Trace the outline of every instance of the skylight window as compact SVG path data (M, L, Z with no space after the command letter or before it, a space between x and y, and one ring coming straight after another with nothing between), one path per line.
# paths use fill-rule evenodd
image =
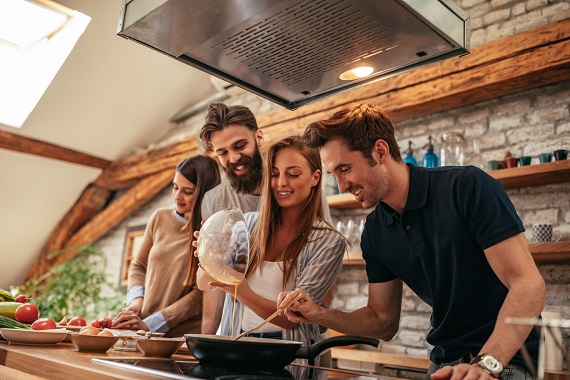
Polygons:
M62 6L49 0L11 0L9 1L0 1L0 123L20 129L55 76L91 20L89 16Z

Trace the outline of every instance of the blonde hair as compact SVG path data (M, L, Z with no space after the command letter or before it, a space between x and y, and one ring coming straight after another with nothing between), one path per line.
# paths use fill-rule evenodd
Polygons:
M264 176L259 217L252 230L250 238L250 258L247 272L254 271L262 265L268 248L280 225L282 210L272 194L271 183L271 177L276 155L285 148L291 148L297 150L304 156L308 163L312 173L321 169L321 161L318 149L308 147L300 136L291 136L274 143L268 150L268 158ZM322 180L322 175L317 184L311 188L311 191L303 206L298 219L296 235L292 241L284 248L283 287L294 271L295 265L302 249L309 240L309 235L314 229L327 230L333 230L332 226L325 221L327 227L319 228L314 226L316 221L324 221L321 192Z

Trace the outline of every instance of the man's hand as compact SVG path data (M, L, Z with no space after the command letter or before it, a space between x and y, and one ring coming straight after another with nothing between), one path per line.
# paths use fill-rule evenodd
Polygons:
M472 365L464 363L453 366L446 366L441 368L432 374L431 377L432 380L460 380L464 379L469 380L496 380L496 378L487 372L483 370L483 368L476 364Z
M286 308L284 314L288 319L290 321L296 323L304 323L308 324L313 323L317 323L315 320L319 312L320 308L309 295L308 295L301 289L297 289L291 292L283 292L279 294L277 302L277 308L283 308L299 294L302 294L301 298L287 309Z

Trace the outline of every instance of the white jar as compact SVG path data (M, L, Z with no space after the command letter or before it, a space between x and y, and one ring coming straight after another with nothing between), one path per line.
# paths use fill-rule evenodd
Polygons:
M464 166L464 142L465 142L463 134L458 132L447 132L442 134L442 142L440 150L440 158L441 166Z

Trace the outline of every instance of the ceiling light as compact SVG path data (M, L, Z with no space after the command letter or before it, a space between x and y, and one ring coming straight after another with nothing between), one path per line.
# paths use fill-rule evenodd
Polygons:
M348 81L349 80L353 80L361 78L368 76L374 72L374 70L372 67L364 66L363 67L359 67L351 69L342 73L339 77L342 80Z

